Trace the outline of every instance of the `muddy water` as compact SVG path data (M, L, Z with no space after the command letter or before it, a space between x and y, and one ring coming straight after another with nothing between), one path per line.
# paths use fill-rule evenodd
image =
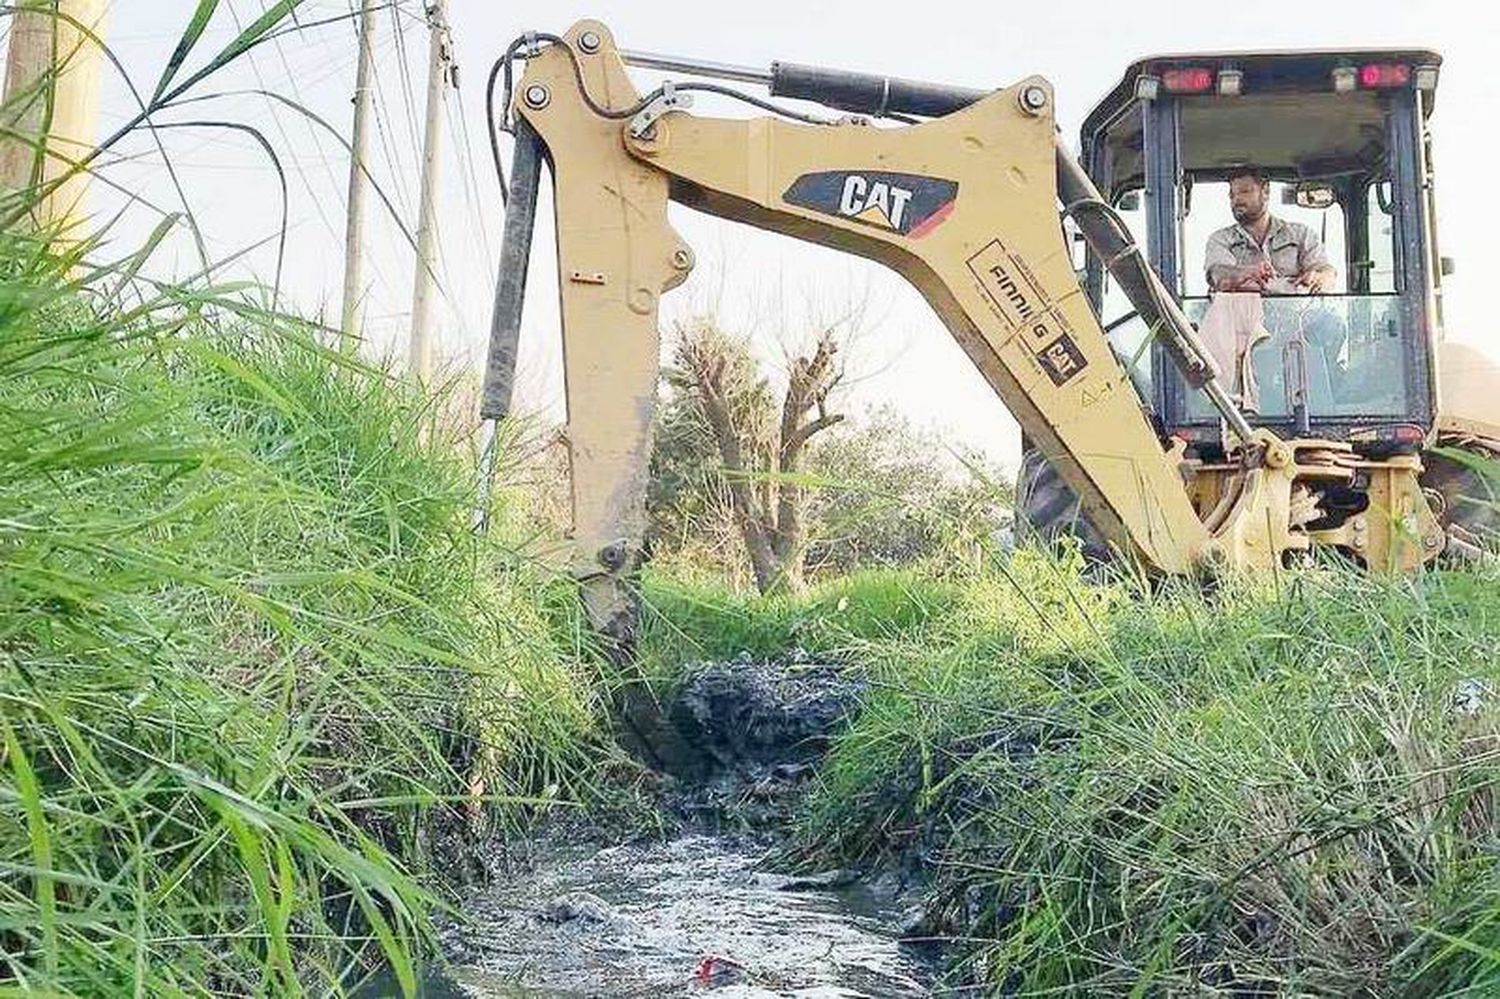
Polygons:
M802 879L763 872L763 842L708 835L688 835L668 841L598 848L553 843L464 901L468 922L444 932L444 948L451 962L447 988L428 991L477 997L656 997L709 994L726 997L898 997L927 995L937 970L935 955L897 941L903 908L892 895L832 872Z
M796 650L783 660L757 661L745 654L728 663L707 663L689 672L667 710L631 717L648 756L672 776L660 808L684 832L670 839L609 844L596 831L570 836L554 832L524 850L504 844L490 864L490 878L460 901L464 918L441 932L447 971L427 978L424 994L434 997L667 997L712 994L717 997L902 997L932 995L940 955L897 942L914 900L834 872L799 879L769 872L769 849L791 823L808 778L834 734L856 710L863 684L857 675L837 664L815 662ZM726 835L716 829L758 829L756 834Z

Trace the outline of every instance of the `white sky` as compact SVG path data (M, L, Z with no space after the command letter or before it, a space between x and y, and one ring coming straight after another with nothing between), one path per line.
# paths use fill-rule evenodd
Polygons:
M1458 273L1446 281L1449 335L1496 351L1482 294L1500 263L1494 242L1500 16L1494 4L1398 0L1261 5L1166 2L981 3L940 0L913 3L760 1L734 4L601 0L587 7L557 0L449 0L462 89L451 95L443 170L440 348L457 366L478 363L485 346L502 216L484 131L483 84L490 63L510 39L530 28L560 33L582 15L605 20L621 46L764 67L779 59L983 87L999 86L1036 72L1056 84L1061 126L1074 142L1083 116L1137 57L1160 52L1399 45L1436 48L1445 59L1434 121L1442 250L1458 260ZM1013 461L1018 436L1013 422L919 296L894 274L855 258L674 209L673 223L698 252L699 268L663 305L663 323L698 308L714 306L729 323L754 331L768 356L812 321L866 303L851 409L891 401L915 419ZM241 91L179 112L177 118L234 120L262 128L288 170L290 235L282 288L296 308L338 317L347 157L337 140L247 89L270 89L297 99L346 135L350 125L355 53L352 21L287 36L201 88L201 92ZM275 238L282 208L275 174L252 139L225 129L193 128L159 133L215 259ZM380 115L371 168L406 228L414 227L427 40L418 0L382 12L377 47ZM523 404L557 414L561 383L549 208L543 203L523 339L519 388ZM372 198L367 336L380 350L404 347L414 258L391 214ZM196 3L191 0L113 0L106 37L140 90L148 92ZM164 209L182 207L152 141L143 134L119 147L133 158L109 168L108 178ZM234 35L233 15L248 23L266 0L225 0L196 60ZM132 110L128 88L113 71L106 75L102 135ZM116 229L122 252L156 223L151 211L137 205ZM243 258L236 276L272 277L275 255L265 245ZM307 0L300 17L310 21L349 12L354 0ZM196 270L190 241L175 242L161 269ZM102 219L120 209L124 196L97 185L93 205ZM699 113L742 113L702 102ZM642 89L659 77L641 74Z

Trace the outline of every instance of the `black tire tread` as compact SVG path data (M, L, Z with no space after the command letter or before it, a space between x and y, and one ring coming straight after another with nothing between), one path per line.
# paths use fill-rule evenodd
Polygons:
M1437 492L1442 497L1442 508L1437 516L1444 529L1457 528L1459 536L1490 550L1500 550L1500 477L1486 474L1472 464L1436 451L1427 451L1422 457L1424 468L1420 481L1423 488ZM1484 448L1464 447L1477 461L1497 461L1497 455ZM1447 446L1463 446L1456 442Z
M1018 539L1047 547L1056 546L1063 538L1077 538L1086 557L1092 560L1105 561L1111 557L1111 550L1103 536L1082 512L1079 499L1046 460L1039 450L1029 447L1023 453L1016 486L1016 522Z

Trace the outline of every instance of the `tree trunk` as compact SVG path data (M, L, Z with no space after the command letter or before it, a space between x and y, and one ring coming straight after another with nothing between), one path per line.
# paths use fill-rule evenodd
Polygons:
M798 358L793 365L782 410L778 470L781 474L773 535L773 548L782 567L787 587L794 591L802 589L806 533L804 514L807 500L805 487L794 478L800 473L806 444L816 434L840 422L844 416L825 412L827 392L838 382L839 375L833 364L837 348L828 332L820 338L812 358ZM806 419L816 407L819 416L811 420Z
M794 360L782 408L778 442L771 456L777 473L789 478L764 477L753 483L741 429L736 427L725 380L727 363L722 351L701 338L684 344L678 356L694 385L706 419L716 438L734 517L742 535L759 591L765 593L780 589L795 592L805 588L803 565L807 531L804 518L806 491L794 478L800 471L806 445L814 435L840 422L843 416L825 412L826 397L841 375L833 365L837 349L830 332L824 334L812 356Z
M690 368L706 419L713 431L726 472L726 485L735 519L744 540L758 590L763 593L770 589L779 575L779 567L762 511L764 507L757 503L751 482L746 476L743 449L724 389L723 378L726 365L724 359L705 356L701 350L687 352Z

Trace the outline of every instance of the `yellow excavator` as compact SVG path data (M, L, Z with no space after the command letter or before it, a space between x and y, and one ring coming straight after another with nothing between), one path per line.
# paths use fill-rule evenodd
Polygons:
M1023 468L1024 510L1044 532L1070 516L1150 573L1266 571L1328 545L1377 572L1403 571L1476 544L1462 495L1478 491L1469 466L1446 448L1500 454L1500 378L1476 377L1483 359L1444 347L1428 124L1441 60L1431 51L1383 51L1177 56L1140 60L1085 121L1080 163L1059 139L1051 83L1035 75L991 92L786 63L765 70L621 50L603 23L583 20L562 35L532 33L513 41L490 74L490 94L504 79L503 124L515 137L482 413L489 420L508 414L542 165L553 177L573 514L573 565L592 624L606 635L628 640L632 619L629 578L638 565L659 367L658 302L694 268L694 253L668 225L668 201L877 260L908 279L921 293L1019 423L1031 454ZM1288 210L1319 219L1330 255L1343 254L1338 293L1256 298L1254 335L1206 343L1197 326L1216 306L1186 252L1196 225L1229 209L1209 196L1230 167L1258 163L1283 189ZM699 116L690 107L702 93L746 103L761 113L748 119ZM640 93L629 78L630 65L689 76ZM1458 400L1439 390L1462 383Z

